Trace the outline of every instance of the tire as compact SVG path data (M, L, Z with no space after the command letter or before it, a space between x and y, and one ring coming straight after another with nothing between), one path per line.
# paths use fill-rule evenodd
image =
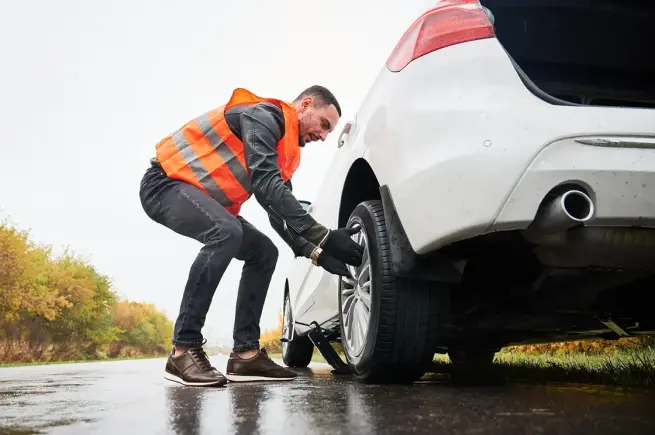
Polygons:
M350 267L353 276L358 276L359 269L364 270L367 254L370 258L370 292L366 292L366 274L359 275L360 284L365 284L352 291L353 283L339 277L339 291L340 325L343 348L354 378L370 383L410 383L420 379L430 367L436 350L444 319L443 313L448 313L450 289L447 284L415 281L396 277L391 268L390 247L381 200L373 200L360 203L352 213L347 226L361 225L362 230L354 238L367 246L362 264L359 268ZM368 327L363 343L353 341L354 334L350 332L355 325L353 312L361 313L366 301L370 301Z
M314 350L314 346L308 336L299 336L294 334L292 341L282 343L282 358L285 365L291 367L303 368L308 366L311 362ZM293 329L293 321L288 293L286 293L284 303L283 326L288 333L286 335L283 330L283 336L288 339Z

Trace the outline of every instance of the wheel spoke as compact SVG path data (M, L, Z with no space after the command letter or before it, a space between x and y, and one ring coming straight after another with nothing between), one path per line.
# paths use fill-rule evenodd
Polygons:
M355 308L357 311L356 317L358 322L362 327L367 328L368 324L369 316L369 312L366 308L365 304L359 299L356 303Z
M347 297L345 298L352 296L355 292L355 288L345 288L347 289L343 289L342 292L343 297Z
M369 264L369 250L365 248L362 257L362 264L361 262L362 267Z
M352 321L350 325L350 343L352 347L352 348L357 349L359 348L359 336L358 332L357 323L356 321Z
M346 264L346 266L348 270L353 277L357 277L358 276L358 272L356 267L352 266L353 265ZM344 277L344 279L347 279L350 283L351 281L353 286L357 284L356 283L355 279L348 278Z
M364 264L359 275L357 278L357 281L360 286L363 286L363 284L370 281L370 275L371 277L370 270L370 264L366 264L365 266Z
M355 301L354 296L352 299L352 303L349 305L348 310L348 317L349 321L348 324L348 337L351 341L354 340L355 329L356 319L354 319L354 311Z
M350 324L352 323L351 320L352 320L350 316L348 311L344 310L342 314L342 316L343 326L346 333L346 339L350 339L351 335L351 329Z
M354 321L354 308L356 304L357 300L357 296L355 295L353 295L350 299L347 308L351 321Z
M355 304L356 315L355 316L355 322L357 330L357 335L360 340L360 344L364 344L365 340L366 332L368 324L368 314L363 306L363 303L359 302Z
M347 277L342 277L344 284L350 287L354 288L355 284L356 286L356 282L354 279ZM352 269L351 272L352 274Z
M356 296L354 293L354 289L353 292L349 295L348 295L346 300L344 304L344 309L343 309L345 316L346 314L350 320L351 314L351 306L354 304Z
M362 231L359 231L359 232L355 234L353 238L355 241L357 243L361 245L362 239L363 238Z
M369 313L369 317L370 317L371 303L371 297L370 293L360 291L359 294L359 298Z

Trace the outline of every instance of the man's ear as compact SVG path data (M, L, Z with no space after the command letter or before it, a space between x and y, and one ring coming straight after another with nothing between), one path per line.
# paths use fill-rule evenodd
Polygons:
M310 96L303 98L301 105L303 109L304 110L305 110L311 106L313 102L313 98Z

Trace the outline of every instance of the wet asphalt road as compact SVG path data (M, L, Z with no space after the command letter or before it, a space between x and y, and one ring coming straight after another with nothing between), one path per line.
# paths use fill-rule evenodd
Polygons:
M0 434L46 433L51 434L312 434L379 434L416 433L445 434L655 434L655 394L646 391L567 385L534 385L511 383L500 386L452 386L447 379L408 386L374 386L359 384L348 377L332 375L327 364L315 364L303 371L296 381L281 383L230 384L221 388L184 387L162 378L164 359L62 365L0 368ZM225 357L213 356L212 361L221 371L225 366Z

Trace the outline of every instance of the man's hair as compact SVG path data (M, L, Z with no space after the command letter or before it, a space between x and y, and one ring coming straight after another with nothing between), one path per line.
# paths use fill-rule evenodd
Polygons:
M295 102L299 101L304 98L308 97L312 97L315 101L318 106L322 107L326 105L333 104L338 112L340 118L342 114L340 106L336 98L331 91L324 87L319 85L313 85L306 89L294 100Z

